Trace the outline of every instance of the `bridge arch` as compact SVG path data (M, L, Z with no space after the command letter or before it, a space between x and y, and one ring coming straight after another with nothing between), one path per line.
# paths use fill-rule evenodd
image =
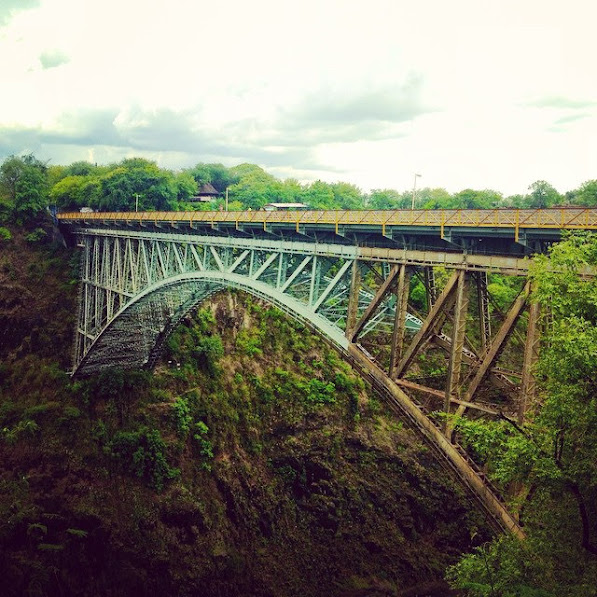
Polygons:
M527 303L531 285L528 281L495 334L488 323L487 273L495 270L518 276L526 274L529 264L520 259L437 253L377 246L375 237L369 246L362 246L355 236L355 244L331 242L325 226L311 238L296 238L305 232L298 223L293 237L276 237L276 231L265 224L261 235L238 224L229 236L214 221L209 229L178 231L174 219L167 230L157 219L150 230L145 222L127 222L127 227L107 225L91 228L83 221L74 229L77 246L82 248L80 297L74 361L76 374L87 375L111 366L151 368L171 331L188 311L219 290L236 288L263 299L312 328L337 347L353 365L412 424L476 498L497 527L524 536L521 528L481 475L452 442L447 424L442 431L425 413L433 401L440 399L446 412L474 407L492 415L498 412L483 405L474 405L478 388L489 376L497 376L515 399L518 392L507 373L494 366ZM431 341L448 352L448 368L444 393L406 378L407 371L416 370L416 358ZM482 347L470 350L466 346L466 324L471 282L476 284ZM416 275L427 289L428 307L424 322L407 312L410 281ZM529 316L524 369L536 358L536 313ZM439 265L452 271L441 292L436 292L433 269ZM375 329L382 331L373 341L362 347L366 334ZM425 395L425 401L408 395L403 389ZM461 375L463 361L472 375ZM336 237L347 232L336 225ZM449 337L441 331L447 320ZM415 334L407 339L407 329Z
M237 289L264 300L314 330L340 349L346 351L349 343L342 329L291 295L279 291L267 284L236 273L206 271L179 274L156 283L144 289L122 307L103 328L89 346L73 373L80 376L88 375L110 366L129 368L150 367L155 364L167 339L175 327L189 311L217 292L228 289Z

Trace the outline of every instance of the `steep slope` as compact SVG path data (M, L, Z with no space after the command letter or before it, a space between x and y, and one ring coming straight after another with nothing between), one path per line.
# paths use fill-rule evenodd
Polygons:
M446 566L486 535L483 521L410 431L397 421L327 345L278 311L243 294L220 294L188 316L169 340L166 354L154 373L111 371L92 379L72 382L64 373L72 336L74 292L70 253L46 245L33 249L17 232L2 247L2 264L12 264L11 284L21 290L0 291L0 336L3 340L0 379L0 568L7 594L148 595L314 595L399 594L409 586L441 579ZM50 263L31 277L29 263Z

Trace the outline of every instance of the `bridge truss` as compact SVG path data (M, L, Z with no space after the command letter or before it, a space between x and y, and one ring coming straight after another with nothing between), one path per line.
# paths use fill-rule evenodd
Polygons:
M236 237L203 230L152 229L90 226L79 223L72 231L82 252L79 309L74 354L74 374L84 376L114 365L125 368L153 367L171 331L191 309L216 292L231 288L246 291L269 302L316 330L340 351L367 380L417 429L482 506L494 527L523 537L523 531L498 494L458 445L451 419L437 414L504 417L521 422L534 390L532 369L537 356L538 334L538 307L530 301L531 287L526 278L528 261L518 258L384 248L280 238ZM493 271L517 277L520 293L508 311L502 313L491 301L487 280ZM513 346L525 357L520 370L514 371L508 356ZM411 289L416 284L425 289L424 304L412 305ZM432 358L437 374L423 376Z

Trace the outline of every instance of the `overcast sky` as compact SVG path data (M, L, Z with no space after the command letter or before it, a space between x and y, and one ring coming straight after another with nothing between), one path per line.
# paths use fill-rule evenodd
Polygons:
M27 151L53 164L67 164L80 159L106 164L130 156L144 156L167 168L180 169L202 162L256 163L279 178L352 182L365 191L376 188L411 189L415 173L421 173L417 186L443 187L453 192L466 188L492 188L507 195L526 192L530 183L543 178L564 193L597 176L597 47L594 34L597 2L590 0L270 0L0 0L0 159Z

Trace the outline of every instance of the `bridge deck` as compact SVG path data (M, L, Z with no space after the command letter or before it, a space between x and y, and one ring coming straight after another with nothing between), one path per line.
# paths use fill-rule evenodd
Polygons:
M92 220L134 222L199 223L282 223L300 225L311 224L341 226L351 226L358 225L375 226L440 227L492 228L520 230L525 229L549 230L576 229L597 229L597 208L518 209L390 210L353 210L349 211L335 210L309 211L241 211L233 212L211 211L177 212L117 212L95 213L62 213L57 216L59 220Z
M285 238L315 237L319 241L375 246L399 247L409 249L459 252L463 250L470 254L513 255L522 256L543 251L551 244L560 240L564 230L597 230L597 209L583 208L561 208L555 209L424 210L296 211L257 211L136 212L62 213L57 216L60 223L79 226L102 225L137 229L170 228L215 232L229 236L268 236L273 234Z

